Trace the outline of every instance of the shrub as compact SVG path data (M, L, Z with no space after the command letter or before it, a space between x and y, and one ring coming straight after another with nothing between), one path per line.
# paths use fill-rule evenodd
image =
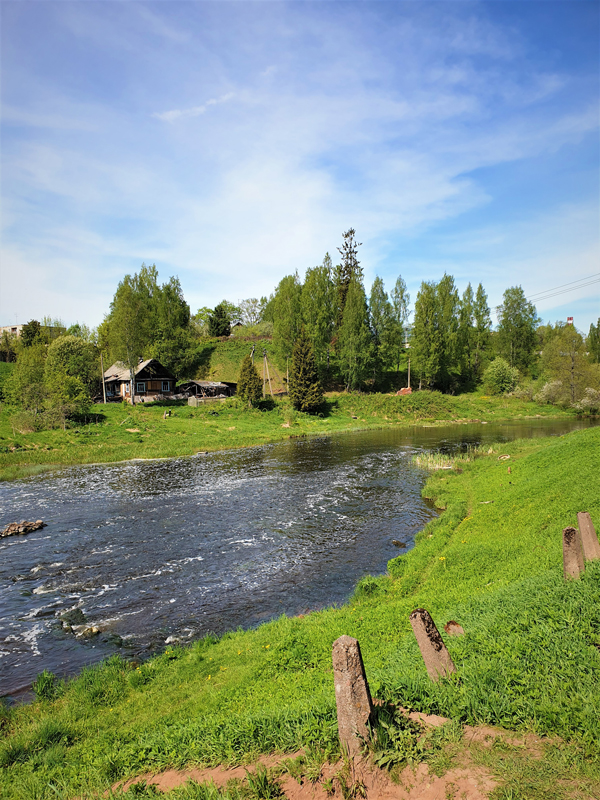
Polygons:
M503 394L514 390L517 385L519 378L519 373L517 369L510 366L505 359L498 357L491 362L484 373L484 385L487 391L491 394Z
M534 399L541 404L555 404L559 402L564 393L562 381L558 380L546 382L541 390L535 395Z
M597 414L600 410L600 391L587 387L584 396L579 402L573 404L573 406L578 412L582 413L586 412L592 414Z

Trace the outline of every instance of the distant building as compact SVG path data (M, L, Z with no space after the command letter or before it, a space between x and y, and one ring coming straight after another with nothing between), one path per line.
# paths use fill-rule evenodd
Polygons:
M4 326L0 326L0 337L6 331L9 335L11 334L18 337L24 325L20 324L19 325L15 324L16 325Z
M166 368L155 359L149 359L139 363L135 371L134 390L134 402L149 402L164 397L170 397L174 394L176 379L172 372ZM107 400L123 400L131 402L131 382L129 368L120 362L116 362L104 372L104 382Z

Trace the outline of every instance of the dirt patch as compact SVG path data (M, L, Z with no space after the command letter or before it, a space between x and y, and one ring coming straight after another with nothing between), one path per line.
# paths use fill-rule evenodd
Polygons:
M346 784L355 787L355 796L376 800L467 800L486 800L497 784L491 775L483 768L470 765L450 769L441 777L431 774L426 764L420 764L414 770L408 766L402 771L397 782L393 782L388 772L379 769L367 762L359 761L353 767ZM146 774L126 782L120 786L125 790L133 784L143 780L166 793L190 780L201 782L212 781L218 787L223 787L232 779L243 780L246 776L246 767L229 768L217 767L210 769L171 770L158 774ZM341 761L336 764L328 764L323 767L319 781L312 783L305 781L301 783L289 775L284 775L278 780L287 800L341 800L343 796L337 775L344 766ZM269 768L276 767L283 757L267 757L258 762ZM327 781L334 791L328 793L325 787ZM248 769L253 772L256 765Z
M231 780L245 780L248 772L254 773L260 764L274 774L281 773L278 782L287 800L343 800L343 796L376 800L486 800L499 783L488 769L474 764L470 754L470 747L489 747L499 738L507 743L526 747L534 758L541 754L541 743L538 737L527 734L516 734L486 726L466 726L461 743L450 768L441 776L434 774L426 763L422 763L414 768L407 766L393 779L389 772L375 767L370 761L359 759L346 765L342 762L324 765L317 781L312 783L305 778L295 779L284 768L283 762L301 756L302 752L284 755L264 756L248 767L227 768L222 766L203 769L170 770L155 774L146 774L115 785L113 789L125 789L142 780L166 793L190 780L198 782L212 782L218 787L224 787ZM409 717L429 727L439 727L449 721L444 717L413 712Z

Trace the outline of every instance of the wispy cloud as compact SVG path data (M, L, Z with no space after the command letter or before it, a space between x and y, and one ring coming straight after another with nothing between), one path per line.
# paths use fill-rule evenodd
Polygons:
M12 313L15 304L98 323L122 274L156 261L162 275L178 274L191 307L269 293L284 274L320 263L327 249L335 257L342 231L353 225L359 233L367 284L377 272L390 284L401 271L414 292L422 279L436 279L449 270L462 282L482 280L495 304L506 286L569 271L598 255L597 211L597 45L582 24L577 49L589 38L590 66L555 55L566 48L558 22L549 42L538 40L537 4L525 4L527 13L507 24L497 4L381 3L375 0L367 4L238 4L233 16L229 4L37 4L34 26L30 4L10 4L3 23L3 97L10 114L3 117L3 285L0 315Z
M227 102L235 96L235 93L231 92L217 98L211 98L202 105L192 107L185 109L175 109L164 112L155 112L151 116L166 122L172 123L180 119L197 117L202 115L207 111L209 107Z

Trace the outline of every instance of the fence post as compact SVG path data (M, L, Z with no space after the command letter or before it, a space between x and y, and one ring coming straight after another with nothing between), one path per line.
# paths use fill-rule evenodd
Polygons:
M344 634L333 643L332 654L339 737L342 747L346 749L351 756L359 755L362 747L369 735L368 722L373 710L372 701L358 640Z
M591 561L600 558L600 544L589 513L580 511L577 515L578 525L583 553L584 561Z
M580 534L578 530L573 527L566 527L563 531L563 566L565 579L575 579L579 578L584 569L584 560Z
M424 609L420 608L413 611L409 618L415 636L429 676L432 681L437 681L441 677L445 677L456 670L449 653L429 613Z

